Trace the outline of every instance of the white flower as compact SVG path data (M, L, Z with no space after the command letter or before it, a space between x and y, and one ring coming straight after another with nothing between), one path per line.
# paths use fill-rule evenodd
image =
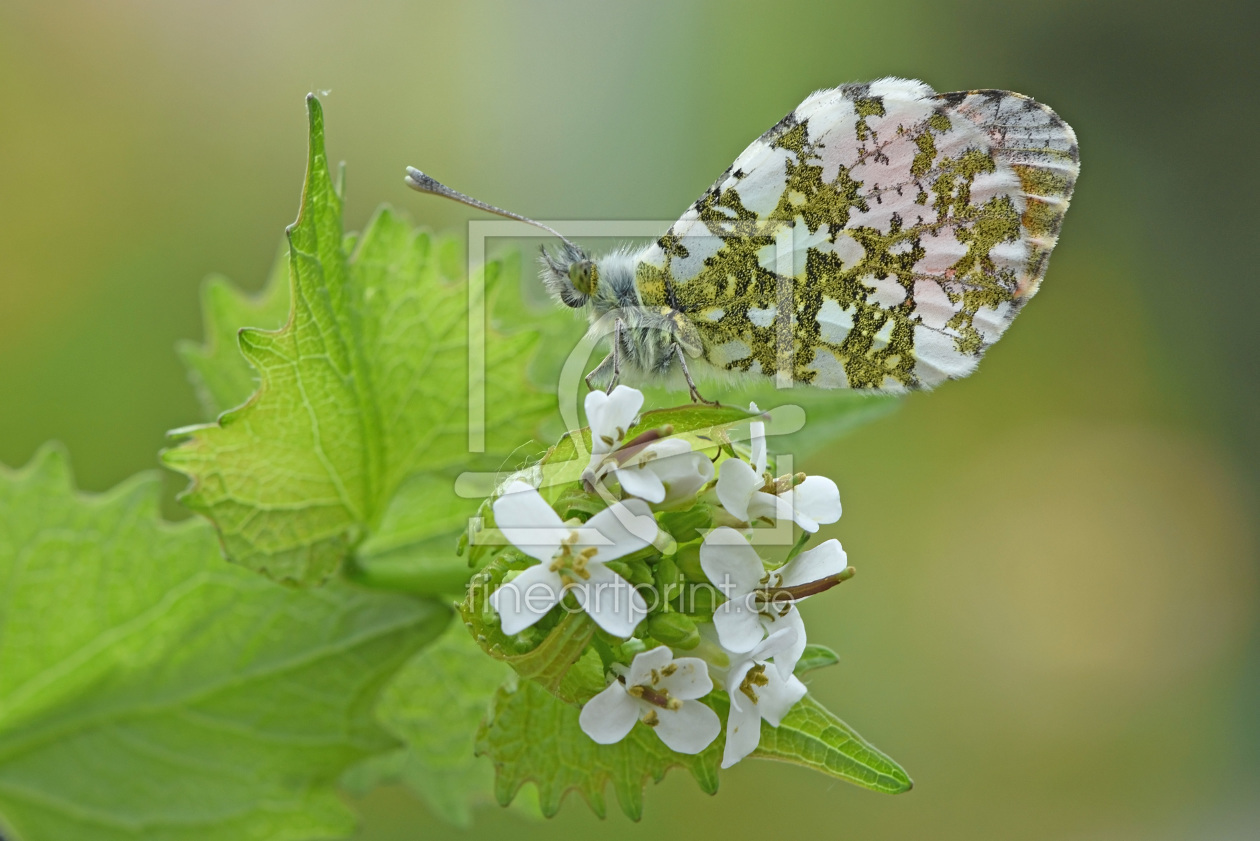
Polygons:
M610 394L599 390L588 392L584 404L592 438L592 466L602 460L598 457L613 451L619 446L642 406L645 398L640 391L620 384Z
M752 464L733 458L723 462L716 487L716 493L724 508L740 522L750 523L759 519L790 519L807 532L816 532L821 524L836 522L842 514L838 488L832 480L821 476L811 476L800 481L790 476L775 480L766 476L767 461L763 421L750 423Z
M730 698L725 747L721 767L728 768L752 752L759 745L762 719L777 728L785 715L807 692L805 685L790 672L784 675L781 668L767 669L767 661L774 657L776 661L796 645L796 630L784 627L768 637L746 654L735 657L725 673L724 684Z
M657 505L668 505L694 495L713 479L714 471L712 463L704 454L694 451L688 442L677 438L666 438L651 442L632 455L622 464L613 468L613 473L626 493Z
M539 621L571 588L585 610L604 631L627 639L648 611L644 598L628 583L604 564L650 545L658 530L647 505L638 500L619 501L579 526L566 525L535 489L523 481L513 482L493 505L496 526L515 547L540 563L525 570L490 596L490 602L501 618L502 630L507 634L516 634Z
M775 660L783 678L791 675L806 645L805 627L795 602L838 584L847 568L847 557L838 541L832 539L801 553L779 569L767 573L759 556L739 531L721 526L707 535L700 549L700 560L703 571L728 599L715 610L713 620L722 646L736 654L754 650L765 636L786 628L795 631L791 642Z
M712 690L713 684L703 660L691 657L675 658L668 647L661 646L637 655L628 669L582 708L579 719L582 730L599 745L620 742L639 720L650 726L670 749L683 754L698 754L717 737L720 731L720 720L713 710L698 701Z
M714 477L712 462L702 454L694 452L690 444L681 439L655 437L658 433L650 432L623 447L623 439L641 409L644 397L638 390L625 386L619 386L609 394L598 391L588 393L585 403L592 441L590 462L582 476L591 487L609 473L613 474L626 493L654 504L668 504L693 496Z

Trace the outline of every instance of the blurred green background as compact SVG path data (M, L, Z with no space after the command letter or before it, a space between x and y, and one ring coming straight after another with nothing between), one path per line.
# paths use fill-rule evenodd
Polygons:
M1260 454L1260 282L1249 254L1258 237L1255 3L1068 2L580 3L47 2L4 1L0 23L0 462L23 464L48 437L69 444L82 485L99 490L152 465L166 429L201 419L172 345L201 335L198 286L213 271L256 289L296 208L304 160L303 93L325 89L330 156L349 162L348 225L356 229L382 200L437 228L461 231L471 211L405 191L401 167L411 163L474 195L546 219L673 219L749 142L816 88L893 74L922 78L938 90L997 86L1046 101L1078 130L1083 174L1042 293L974 378L908 400L899 412L838 442L806 465L839 479L846 516L824 534L842 539L861 575L839 595L807 605L813 637L839 650L843 663L812 681L819 697L907 767L918 787L893 799L784 766L747 762L727 774L713 799L679 773L649 793L642 826L615 815L602 825L573 800L553 823L527 823L491 807L469 834L486 837L805 837L964 839L1245 839L1260 832L1260 683L1256 533ZM382 790L363 800L363 839L456 838L402 790Z

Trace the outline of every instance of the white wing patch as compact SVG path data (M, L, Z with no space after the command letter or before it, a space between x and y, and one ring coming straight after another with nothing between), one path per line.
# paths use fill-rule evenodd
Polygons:
M842 309L837 301L831 298L824 297L817 316L823 341L832 344L840 344L848 334L853 327L853 309Z
M635 279L645 306L667 306L691 315L703 340L707 362L720 369L772 375L786 364L795 382L821 386L887 390L923 389L972 372L988 346L997 340L1040 284L1079 170L1074 132L1048 108L1011 91L977 91L938 95L920 81L887 79L816 92L743 152L723 175L640 260ZM790 360L780 358L784 344L775 313L791 308ZM790 264L778 258L786 241L792 250Z
M769 328L774 322L777 311L775 307L767 307L765 308L750 308L747 312L749 320L756 326L762 328Z

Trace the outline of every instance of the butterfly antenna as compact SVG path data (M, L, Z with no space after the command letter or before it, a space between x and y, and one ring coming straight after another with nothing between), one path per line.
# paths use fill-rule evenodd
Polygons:
M414 167L407 167L405 181L408 186L420 192L440 196L496 215L530 224L546 231L558 238L573 250L582 253L576 245L553 228L543 223L483 202L446 186Z

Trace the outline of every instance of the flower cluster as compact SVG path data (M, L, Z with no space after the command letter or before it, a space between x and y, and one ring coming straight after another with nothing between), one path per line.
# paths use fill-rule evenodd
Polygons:
M610 393L592 392L585 400L591 435L590 462L581 473L579 513L565 521L557 511L574 512L574 505L557 506L521 475L507 482L492 506L495 527L527 562L488 596L505 635L517 635L539 623L558 605L587 613L600 630L597 650L604 666L605 688L584 703L580 726L594 741L604 744L620 741L640 722L650 727L668 747L681 753L699 753L723 731L708 695L724 692L730 700L722 767L729 767L757 748L763 720L775 728L807 691L795 673L808 637L796 603L840 583L852 574L840 544L834 539L800 552L808 536L842 515L838 489L830 479L798 473L775 477L769 468L763 421L750 423L750 447L738 450L722 435L679 437L666 425L628 438L642 409L643 394L621 385ZM790 538L774 543L761 538L784 524ZM785 547L787 559L766 559ZM806 534L795 541L792 523Z

